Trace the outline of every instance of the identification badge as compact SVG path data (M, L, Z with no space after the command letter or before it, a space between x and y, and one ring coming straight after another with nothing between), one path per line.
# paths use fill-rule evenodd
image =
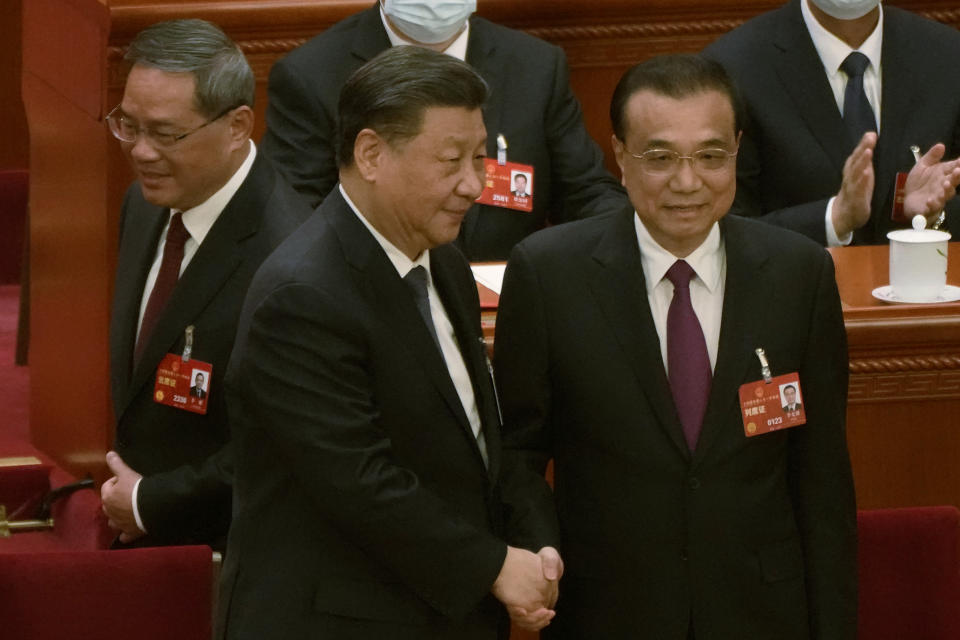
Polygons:
M908 219L904 210L905 188L906 179L908 174L903 172L896 173L895 188L893 206L891 214L891 220L897 223L909 224L910 220Z
M193 343L194 325L189 325L185 331L185 346L182 355L168 353L159 364L156 375L154 394L155 402L176 408L206 415L210 384L212 376L212 364L196 360L191 358Z
M772 378L768 381L762 379L742 385L739 390L739 396L745 435L750 437L805 424L806 420L803 406L798 373L794 372Z
M534 169L532 165L510 162L499 163L496 159L486 158L484 162L485 170L485 177L484 190L476 201L478 203L525 212L533 211L534 185Z

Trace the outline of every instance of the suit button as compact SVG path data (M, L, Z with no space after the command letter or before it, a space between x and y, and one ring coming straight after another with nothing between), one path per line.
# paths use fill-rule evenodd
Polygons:
M699 479L694 476L689 478L688 479L688 485L690 489L695 490L699 489L701 485Z

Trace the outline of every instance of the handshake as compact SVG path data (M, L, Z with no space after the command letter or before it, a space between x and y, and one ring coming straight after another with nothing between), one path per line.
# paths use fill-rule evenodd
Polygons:
M545 547L535 554L524 549L508 546L507 554L500 572L491 589L493 595L505 605L513 622L522 629L529 631L537 631L548 625L555 615L553 608L558 598L558 584L563 572L563 563L557 550L552 547Z

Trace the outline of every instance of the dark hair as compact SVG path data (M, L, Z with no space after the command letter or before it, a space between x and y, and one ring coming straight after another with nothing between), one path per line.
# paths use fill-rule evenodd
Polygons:
M625 141L627 126L625 111L627 103L634 94L644 90L677 99L715 90L728 96L734 113L734 135L741 131L743 119L742 100L734 83L720 63L692 54L673 54L653 57L634 66L625 73L619 82L611 100L610 115L613 132L619 140Z
M436 106L478 109L484 105L488 92L486 83L469 65L451 56L416 46L397 46L386 50L362 66L348 79L341 92L338 107L337 148L337 162L339 167L349 167L353 162L353 150L357 135L364 129L372 129L392 145L414 137L420 133L425 109Z
M784 392L788 389L792 389L795 391L796 391L796 387L795 386L791 384L788 384L784 386L783 390Z
M130 44L124 58L131 66L139 65L173 73L192 73L195 78L194 102L198 112L207 117L213 117L241 105L253 106L255 87L254 75L243 53L221 29L212 23L197 18L160 22L141 31Z

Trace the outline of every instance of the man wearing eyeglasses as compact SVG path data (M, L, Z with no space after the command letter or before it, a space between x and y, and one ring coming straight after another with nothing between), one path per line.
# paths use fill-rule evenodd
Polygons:
M124 59L131 65L121 103L107 116L107 124L133 166L138 181L130 187L123 204L110 340L112 400L116 422L115 449L105 456L113 476L101 488L103 509L121 545L206 543L222 549L231 515L231 463L228 451L229 431L222 384L242 302L251 277L265 257L310 214L308 208L256 150L250 138L253 125L254 76L241 51L217 26L198 20L178 20L151 25L133 40ZM206 395L202 398L190 396L190 373L198 370L206 372Z
M519 243L508 262L497 319L495 368L504 418L504 497L517 528L510 537L525 547L556 546L566 564L550 637L561 638L779 639L854 638L856 634L856 570L854 493L844 431L848 363L844 328L832 262L824 249L800 234L729 214L736 190L736 157L741 128L736 90L720 65L695 56L664 56L636 65L621 80L612 98L613 147L632 206L628 211L547 229ZM804 391L805 424L783 415L778 388L788 380ZM549 459L554 461L554 492L547 486L543 473ZM796 282L788 296L779 295L784 281Z

